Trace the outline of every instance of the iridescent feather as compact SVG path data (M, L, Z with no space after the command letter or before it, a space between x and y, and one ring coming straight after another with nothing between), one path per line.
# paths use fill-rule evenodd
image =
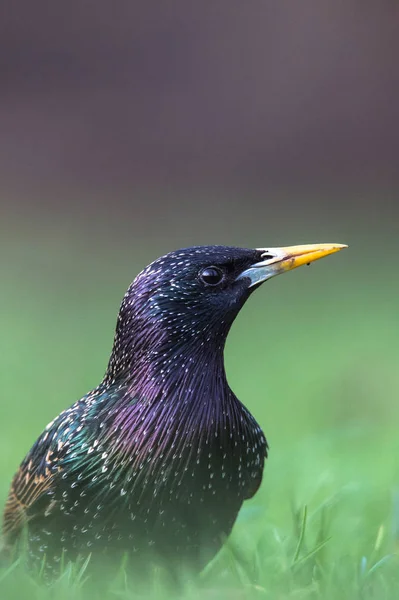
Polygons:
M63 556L71 560L89 553L101 560L103 556L119 557L127 552L137 565L148 559L166 561L172 569L182 563L197 571L217 552L230 532L242 503L256 492L261 482L267 444L259 425L233 393L227 383L223 360L224 343L231 324L248 295L242 285L232 293L226 289L222 300L199 284L197 270L210 263L222 265L233 283L239 273L257 259L256 251L219 247L184 249L163 257L145 269L130 286L120 309L112 354L106 374L101 384L50 423L25 458L13 480L4 515L3 533L6 546L11 548L26 528L30 563L39 567L45 555L48 571L56 570Z

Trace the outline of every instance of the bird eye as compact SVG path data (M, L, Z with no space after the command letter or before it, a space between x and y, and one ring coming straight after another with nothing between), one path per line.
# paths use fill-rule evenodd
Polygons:
M223 274L222 270L215 266L211 266L203 269L200 273L200 279L205 283L209 285L216 285L221 282L223 278Z

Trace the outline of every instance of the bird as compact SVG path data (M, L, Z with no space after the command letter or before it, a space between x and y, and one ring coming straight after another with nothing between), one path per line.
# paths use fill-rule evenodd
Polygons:
M230 328L243 305L256 289L273 277L336 252L347 246L340 244L313 244L286 247L253 249L227 246L195 246L170 252L151 263L134 279L123 298L118 315L112 350L104 377L97 386L50 422L23 460L12 481L4 512L2 532L3 546L10 555L25 541L29 569L45 571L52 578L66 561L75 562L84 557L101 566L116 563L127 555L131 571L139 573L149 564L164 564L173 573L183 567L193 573L199 573L221 548L231 532L243 502L253 497L259 489L269 448L262 428L228 385L224 363L224 347Z

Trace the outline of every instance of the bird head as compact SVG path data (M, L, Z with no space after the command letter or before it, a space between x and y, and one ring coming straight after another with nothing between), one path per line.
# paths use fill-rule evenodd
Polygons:
M275 276L339 251L346 246L339 244L316 244L286 247L249 249L223 246L201 246L182 249L167 254L154 261L139 274L129 288L123 300L119 314L113 354L109 368L125 367L133 360L143 359L148 362L177 356L189 346L192 357L196 357L200 348L207 352L222 352L228 331L241 308L252 292L263 283Z

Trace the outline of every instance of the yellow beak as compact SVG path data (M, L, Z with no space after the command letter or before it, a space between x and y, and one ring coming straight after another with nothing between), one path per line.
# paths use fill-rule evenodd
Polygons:
M341 250L348 246L341 244L313 244L274 248L258 248L257 250L262 252L261 261L254 264L240 275L239 278L248 277L251 281L249 288L256 284L263 282L272 277L314 261Z

